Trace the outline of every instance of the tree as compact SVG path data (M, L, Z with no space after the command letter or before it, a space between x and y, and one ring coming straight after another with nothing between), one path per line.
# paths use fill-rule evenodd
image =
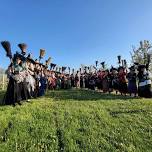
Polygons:
M150 53L152 49L152 45L148 42L150 41L145 40L144 41L140 41L140 44L138 48L137 48L133 46L133 51L131 53L132 63L147 64L150 60L148 59L151 59L151 53ZM150 61L149 66L150 71L152 71L152 68L151 63Z

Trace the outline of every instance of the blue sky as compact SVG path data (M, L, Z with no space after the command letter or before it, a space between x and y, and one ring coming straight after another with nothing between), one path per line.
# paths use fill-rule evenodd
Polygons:
M106 61L109 65L114 64L115 66L117 59L117 55L121 55L128 60L130 60L131 45L138 45L138 41L146 39L152 41L152 0L27 0L23 1L19 0L0 0L0 41L5 40L9 40L12 45L12 51L14 52L18 50L17 43L24 42L28 44L28 52L31 52L36 59L39 55L39 48L46 48L46 55L44 60L50 56L53 58L53 62L59 65L77 67L81 64L85 64L89 65L94 63L95 60ZM2 47L0 45L0 67L7 67L9 60L5 57L5 53Z

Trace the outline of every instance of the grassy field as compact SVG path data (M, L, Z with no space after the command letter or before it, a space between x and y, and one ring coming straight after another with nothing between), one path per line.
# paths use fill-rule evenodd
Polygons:
M19 106L14 107L10 106L0 106L0 152L48 152L55 152L59 151L70 152L100 152L104 151L109 152L148 152L152 151L152 99L132 99L128 97L124 97L113 95L104 95L104 94L91 91L79 90L70 90L64 91L49 91L46 96L38 99L34 99L28 103L26 102ZM4 92L0 92L0 98L2 98Z

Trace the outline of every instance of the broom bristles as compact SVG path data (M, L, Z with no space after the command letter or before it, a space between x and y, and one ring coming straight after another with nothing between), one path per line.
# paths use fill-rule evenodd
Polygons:
M51 57L49 57L47 61L49 66L50 62L51 64Z
M105 62L102 62L101 64L104 70L105 66Z
M19 45L18 43L18 47L22 50L20 51L25 52L27 47L28 46L24 43L20 43Z
M98 64L98 61L94 62L96 63L96 68Z
M40 58L43 58L45 54L45 50L44 49L40 49Z
M62 67L62 72L66 70L66 67Z
M119 65L121 62L121 56L119 56L121 55L117 56L118 60Z
M2 41L1 44L5 50L7 54L5 55L11 58L12 57L11 46L9 41Z

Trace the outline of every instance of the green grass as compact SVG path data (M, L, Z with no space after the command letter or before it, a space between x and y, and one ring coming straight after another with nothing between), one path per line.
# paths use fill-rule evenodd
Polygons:
M78 90L69 90L65 91L61 90L62 91L49 91L46 96L38 99L34 99L29 103L25 103L21 106L11 107L13 106L0 106L0 152L39 152L37 151L52 152L62 151L69 152L77 152L81 151L88 152L99 152L103 151L112 152L118 151L123 152L131 152L135 151L143 152L152 151L152 103L151 99L130 99L132 98L113 95L106 95L92 91ZM5 92L0 92L1 99L4 93Z

